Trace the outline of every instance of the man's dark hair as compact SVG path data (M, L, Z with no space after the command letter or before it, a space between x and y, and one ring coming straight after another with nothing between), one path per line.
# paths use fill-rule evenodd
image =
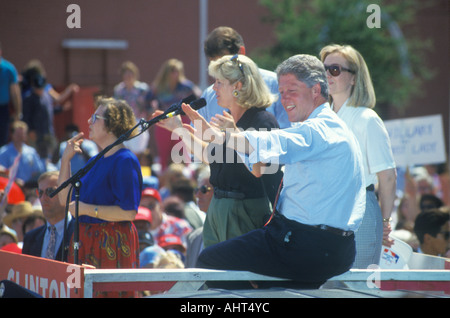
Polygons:
M209 58L215 58L220 57L226 55L232 55L237 54L242 46L244 46L244 42L243 39L239 33L233 29L225 26L221 26L213 30L207 37L204 44L204 49L205 55Z
M450 220L450 213L446 209L440 208L442 209L434 209L425 211L420 213L416 218L414 227L414 231L420 243L424 243L424 235L428 234L434 237L436 237L443 225Z
M444 204L442 200L438 197L434 195L430 194L424 194L420 197L419 204L420 210L422 211L439 208L443 206L444 206Z
M195 201L195 186L193 183L193 181L187 178L182 178L172 185L171 194L178 197L185 202L194 201Z

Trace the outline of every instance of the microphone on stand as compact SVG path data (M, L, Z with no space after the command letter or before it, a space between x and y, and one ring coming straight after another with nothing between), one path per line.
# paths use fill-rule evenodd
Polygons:
M180 108L183 103L188 104L195 101L196 100L196 96L193 94L191 94L191 95L183 99L177 103L172 104L164 113L165 114L171 113L171 112L175 111Z
M138 124L141 126L141 133L148 129L151 125L155 124L160 121L178 115L185 115L181 107L182 104L189 104L193 109L197 110L205 106L206 106L206 99L202 98L196 100L195 95L191 95L176 103L171 106L163 113L153 118L148 121L142 118Z
M159 115L147 122L147 124L153 124L162 120L173 117L177 115L185 115L181 107L181 102L176 108L174 107L171 112L166 112L160 115ZM200 98L191 102L189 105L195 110L197 110L205 106L206 106L206 101L204 98Z
M188 104L195 110L198 110L206 106L206 101L204 98L200 98L200 99L195 100ZM177 115L185 115L185 114L181 107L181 104L180 104L177 109L167 114L165 114L165 118L170 118Z
M142 131L146 130L147 129L152 125L162 120L173 117L177 115L185 115L181 107L182 103L185 103L183 99L179 104L175 104L173 105L164 113L155 117L148 121L141 119L140 123L138 124L142 126ZM207 104L205 98L201 98L190 102L189 104L194 110L198 110L202 108Z

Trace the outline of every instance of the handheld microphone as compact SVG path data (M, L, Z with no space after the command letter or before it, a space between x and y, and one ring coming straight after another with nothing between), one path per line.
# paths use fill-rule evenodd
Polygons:
M198 110L206 106L206 101L203 97L199 99L193 101L189 104L194 110ZM180 105L177 109L165 115L165 118L170 118L177 115L185 115Z

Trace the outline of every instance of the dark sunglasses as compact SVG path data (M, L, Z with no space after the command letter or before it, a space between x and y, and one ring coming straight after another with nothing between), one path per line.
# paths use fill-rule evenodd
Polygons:
M236 54L230 58L230 61L234 61L236 62L238 66L241 71L242 75L245 76L245 75L242 64L239 60L238 55L239 54Z
M92 124L95 124L96 120L99 119L104 119L105 121L106 117L101 116L97 114L93 114L91 117L91 120Z
M37 189L37 193L39 198L43 198L42 197L44 193L49 197L51 193L53 193L56 189L56 187L52 187L54 188L46 188L45 190Z
M330 75L331 75L334 77L336 77L340 75L342 71L346 71L350 73L355 74L355 72L338 64L334 64L330 65L324 65L325 69L325 71L329 71Z
M195 189L195 193L198 193L199 191L204 194L206 194L208 192L212 190L212 188L208 186L204 185L200 187Z

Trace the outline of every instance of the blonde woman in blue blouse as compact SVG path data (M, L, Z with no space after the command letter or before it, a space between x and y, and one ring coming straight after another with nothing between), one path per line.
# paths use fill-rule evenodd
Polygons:
M366 209L361 226L355 234L356 246L356 256L353 268L366 268L370 265L379 263L382 245L391 246L392 242L389 236L391 229L389 222L391 213L393 209L396 192L396 168L387 131L382 120L373 109L376 103L376 97L368 68L361 54L355 49L348 45L333 45L325 46L320 52L320 57L326 69L329 87L331 107L347 125L357 138L362 152L365 172L366 186Z

